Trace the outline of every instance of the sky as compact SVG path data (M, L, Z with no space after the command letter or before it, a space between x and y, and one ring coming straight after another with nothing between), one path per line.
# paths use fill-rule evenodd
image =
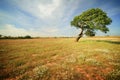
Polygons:
M110 31L106 34L103 33L99 31L95 32L98 33L95 35L100 36L110 35L113 36L120 36L120 1L118 0L0 0L0 33L1 35L10 36L22 36L29 35L35 37L61 37L59 36L72 37L77 36L80 32L80 30L75 28L76 27L71 27L70 23L73 19L76 16L81 14L82 12L87 10L91 8L100 8L107 13L108 16L112 19L112 23L111 24L106 27L108 27Z

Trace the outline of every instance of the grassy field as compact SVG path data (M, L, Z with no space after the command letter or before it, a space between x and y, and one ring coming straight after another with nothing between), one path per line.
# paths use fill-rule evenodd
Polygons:
M58 38L30 39L19 39L11 40L13 39L7 40L0 40L0 80L120 80L120 37L110 37L106 38L106 37L101 38L98 37L94 38L82 38L79 42L75 42L74 39L76 38Z

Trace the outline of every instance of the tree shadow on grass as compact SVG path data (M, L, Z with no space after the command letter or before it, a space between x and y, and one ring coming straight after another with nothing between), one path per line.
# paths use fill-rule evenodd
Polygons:
M120 41L114 41L102 40L95 40L98 42L105 42L113 44L120 44Z

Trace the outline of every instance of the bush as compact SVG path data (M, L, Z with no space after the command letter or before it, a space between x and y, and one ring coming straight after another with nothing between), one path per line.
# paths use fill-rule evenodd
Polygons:
M32 37L28 35L27 35L23 38L28 39Z
M49 78L48 75L48 67L44 66L39 66L33 69L33 75L32 79L35 80L46 80L46 77L48 79Z
M120 80L120 70L119 69L115 69L117 70L114 70L111 72L106 76L106 80Z

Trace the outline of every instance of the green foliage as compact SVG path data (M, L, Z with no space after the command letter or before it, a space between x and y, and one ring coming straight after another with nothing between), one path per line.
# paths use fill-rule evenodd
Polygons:
M0 38L2 38L2 35L0 33Z
M95 34L94 30L88 29L85 33L86 36L95 36Z
M109 30L107 26L108 25L112 22L111 18L108 17L106 13L102 10L98 8L92 8L94 9L90 9L82 13L81 15L75 16L73 20L71 21L71 25L77 28L81 28L87 31L86 33L88 36L88 32L89 33L93 35L96 34L92 31L91 30L99 30L105 33L107 33ZM89 30L87 30L88 28Z
M23 38L27 38L27 39L31 38L31 36L27 35Z

